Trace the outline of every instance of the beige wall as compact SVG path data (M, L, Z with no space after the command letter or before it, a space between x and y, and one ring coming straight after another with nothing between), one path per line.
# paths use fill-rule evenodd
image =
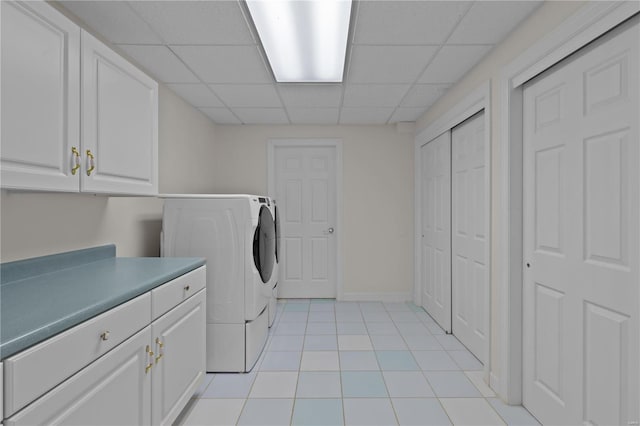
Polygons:
M213 166L215 143L215 127L211 120L200 112L189 105L169 89L161 85L159 112L159 186L160 193L202 193L213 192L215 175Z
M411 297L413 285L413 134L397 132L395 126L216 126L215 191L267 194L267 140L274 138L340 138L343 144L343 229L337 231L343 243L344 291L346 296L373 295L380 293L397 296Z
M111 243L116 243L118 256L157 256L159 252L159 236L161 225L162 201L152 197L109 197L84 194L40 193L10 192L3 191L0 197L0 261L4 262L31 257ZM210 161L213 144L214 126L206 117L191 107L169 90L161 85L159 96L159 176L161 192L196 192L209 190L212 179Z
M500 179L500 74L502 69L538 40L557 27L585 3L578 1L547 1L536 11L486 57L443 96L416 124L418 129L424 129L452 108L469 93L487 81L491 81L491 190L492 194L491 207L492 211L491 234L492 239L491 286L492 297L491 318L491 370L496 377L500 377L499 364L500 347L499 334L500 318L499 293L500 261L498 254L500 240L499 227L503 219L500 215L500 190L502 183Z

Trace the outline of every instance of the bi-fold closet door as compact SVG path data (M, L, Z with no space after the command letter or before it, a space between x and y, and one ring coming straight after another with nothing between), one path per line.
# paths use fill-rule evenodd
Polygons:
M422 296L423 306L445 331L453 333L480 361L484 362L486 338L485 314L488 285L486 278L487 258L486 200L487 188L485 168L485 142L484 113L480 112L421 147L421 163L422 283Z

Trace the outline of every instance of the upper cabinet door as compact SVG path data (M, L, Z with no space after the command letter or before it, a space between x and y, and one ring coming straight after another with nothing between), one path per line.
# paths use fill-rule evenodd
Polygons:
M86 192L135 195L156 195L158 191L158 86L156 82L87 32L82 31L82 123L83 159L81 191Z
M2 188L62 191L78 191L78 170L72 175L72 169L76 162L72 147L79 151L80 65L80 28L45 2L25 2L1 1L1 129L0 160Z

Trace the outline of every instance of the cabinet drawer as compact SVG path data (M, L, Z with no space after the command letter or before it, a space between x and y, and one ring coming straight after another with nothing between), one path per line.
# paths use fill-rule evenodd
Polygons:
M204 266L183 275L151 291L152 311L152 318L155 319L161 316L182 302L206 287L206 267Z
M5 383L4 388L4 416L10 416L28 404L116 346L149 324L151 316L151 304L149 292L74 327L24 351L4 360Z

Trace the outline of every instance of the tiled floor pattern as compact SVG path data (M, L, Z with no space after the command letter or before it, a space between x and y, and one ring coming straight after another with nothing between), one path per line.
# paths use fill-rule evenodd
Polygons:
M482 380L482 365L454 336L444 334L442 330L424 310L410 303L342 302L321 299L301 300L279 301L276 322L272 328L265 349L252 372L245 374L208 374L203 384L176 422L181 425L433 425L537 425L536 420L522 407L506 406Z

